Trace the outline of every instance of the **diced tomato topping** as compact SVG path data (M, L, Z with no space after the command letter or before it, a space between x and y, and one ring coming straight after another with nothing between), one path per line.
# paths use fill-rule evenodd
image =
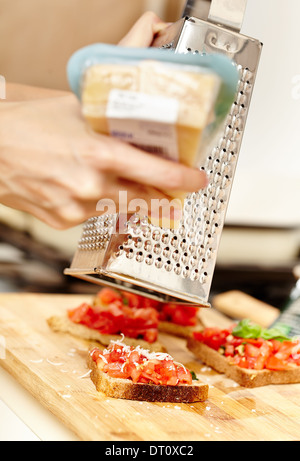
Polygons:
M274 339L268 340L261 338L245 338L233 336L232 333L233 327L228 329L212 328L206 328L202 331L194 332L193 336L197 340L218 351L224 355L231 363L243 368L259 370L265 369L276 370L284 370L292 368L296 366L300 366L300 339L279 341Z
M90 353L92 358L102 370L110 376L116 378L130 379L136 383L151 383L159 385L167 385L174 386L178 384L192 384L192 374L183 365L175 363L169 354L151 353L140 348L134 348L114 342L108 348L102 351L95 347Z
M144 340L148 342L148 343L152 343L156 341L158 335L157 330L156 328L149 328L145 330L143 334Z
M124 363L120 362L109 362L109 363L104 365L103 370L103 372L107 373L110 376L114 378L122 378L124 374L124 372L122 369Z
M242 368L250 369L254 369L254 367L256 359L252 357L248 357L239 355L238 354L234 356L233 359L230 359L230 363L232 363Z
M273 339L269 340L271 341L273 345L273 349L274 353L278 352L278 351L280 348L282 344L282 342L278 340Z
M252 338L248 338L246 339L247 343L248 343L254 346L259 347L263 344L265 340L262 338L258 338L254 339ZM239 341L244 342L245 342L245 339L240 337L235 337L233 338Z
M162 303L143 296L123 291L119 292L109 287L105 287L100 290L95 297L92 304L84 303L74 309L68 310L68 315L71 321L82 324L90 328L95 329L104 334L123 334L126 336L134 338L142 338L147 342L152 343L156 341L158 336L158 327L159 321L167 321L186 326L192 326L196 324L199 307L173 303Z
M160 320L172 322L179 325L188 326L192 326L196 325L197 319L197 315L199 311L199 307L173 303L162 303L159 308Z
M227 336L231 333L227 330L222 330L219 328L213 327L209 327L200 332L194 332L194 336L198 341L202 342L215 350L219 350L220 347L225 345Z
M159 320L172 322L181 325L188 326L192 326L196 324L197 320L197 315L200 307L174 303L165 303L161 302L139 295L127 292L122 291L122 295L123 301L127 305L131 307L140 308L144 308L148 307L155 308L159 313Z
M118 301L122 301L122 297L121 294L111 288L103 288L98 292L97 297L99 298L100 302L106 305L108 305L118 300Z
M189 370L182 366L178 366L180 367L177 367L177 371L178 377L180 381L181 382L187 384L191 384L192 382L192 376Z
M140 306L138 307L151 307L157 309L158 311L161 304L159 301L155 300L145 297L141 296L140 299Z
M133 307L137 308L142 307L142 297L137 295L137 294L126 292L122 292L122 294L123 302L126 303L129 307Z
M297 347L297 342L293 341L286 341L286 340L282 342L277 352L276 353L276 357L282 360L284 360L288 359L291 355L295 347L296 345Z
M288 363L284 361L273 355L267 359L266 365L266 369L267 368L271 370L285 370L289 368Z
M233 357L234 355L234 349L235 349L233 344L226 343L228 344L225 344L224 354L227 358L229 356Z
M259 370L261 370L265 368L266 363L272 352L273 348L273 346L271 342L267 341L265 341L261 346L259 349L259 353L257 357L255 362L254 369Z
M97 361L101 356L101 351L97 348L95 348L91 350L90 353L91 356L94 361L97 362Z
M158 332L158 312L152 308L134 308L122 304L117 300L105 306L97 305L92 306L85 303L74 309L68 311L68 316L73 322L82 324L90 328L97 330L103 334L123 334L126 336L134 338L142 338L148 342L152 343L157 340Z
M258 357L260 353L260 347L254 345L250 343L246 343L244 349L245 355L248 357Z
M68 311L68 317L75 323L80 323L83 318L87 319L91 318L92 314L92 310L91 306L86 303L82 303L78 308L72 309Z

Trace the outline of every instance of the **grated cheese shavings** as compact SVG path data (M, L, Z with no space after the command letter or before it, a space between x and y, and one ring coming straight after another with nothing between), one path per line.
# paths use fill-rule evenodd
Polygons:
M143 348L140 345L136 346L133 350L132 346L127 345L123 342L124 338L123 334L121 340L112 340L109 345L114 345L121 346L125 352L125 353L129 354L134 350L145 357L146 360L171 360L173 361L175 365L180 366L186 371L187 371L186 367L182 364L178 362L175 362L170 354L162 352L152 352L148 350ZM103 351L101 355L107 363L106 358L102 356L105 354L109 354L110 352L109 348L108 348L104 350Z

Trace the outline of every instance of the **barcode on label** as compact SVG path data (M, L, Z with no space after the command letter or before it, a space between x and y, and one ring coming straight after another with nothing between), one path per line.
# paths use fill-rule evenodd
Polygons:
M168 157L169 156L169 152L167 150L160 146L155 146L136 144L131 144L134 146L145 151L150 153Z

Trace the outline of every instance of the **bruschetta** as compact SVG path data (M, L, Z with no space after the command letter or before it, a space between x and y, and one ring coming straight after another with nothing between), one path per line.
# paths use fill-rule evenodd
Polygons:
M286 329L283 325L269 329L265 329L245 319L227 329L213 328L206 328L202 331L193 333L187 341L187 347L198 358L208 366L232 379L242 386L250 388L274 384L300 383L300 338L288 338Z
M89 341L95 341L105 346L109 344L111 340L117 340L123 337L126 344L134 346L138 345L156 351L165 351L165 347L158 341L158 314L156 310L150 307L140 308L130 306L124 302L120 294L108 288L101 290L101 298L99 294L91 303L85 302L74 308L66 311L65 315L53 316L47 319L48 324L53 331L58 332L67 333Z
M64 316L51 316L47 321L53 331L67 333L91 341L97 341L106 346L113 340L119 339L124 335L126 344L147 348L153 351L166 351L165 347L158 341L158 333L162 332L186 338L194 331L201 329L202 325L199 318L199 307L170 303L163 303L141 296L127 292L115 290L111 288L103 288L93 297L90 303L85 302L73 309L69 309Z
M91 378L95 386L97 391L102 392L107 396L116 398L134 400L140 400L152 402L168 402L187 403L206 400L208 396L208 385L199 381L194 379L190 371L183 365L174 361L172 357L166 353L151 352L140 347L131 347L123 343L123 341L112 341L107 349L101 350L98 348L94 348L89 352L88 359L88 364L91 370Z

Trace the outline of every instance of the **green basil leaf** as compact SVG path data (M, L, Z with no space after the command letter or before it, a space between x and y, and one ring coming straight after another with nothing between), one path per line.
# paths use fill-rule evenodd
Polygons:
M272 328L268 329L264 329L260 326L252 322L248 319L242 319L236 326L232 331L233 336L241 337L247 339L253 339L262 338L266 340L275 339L280 341L289 340L292 339L288 336L290 331L290 327L284 324L277 324Z
M190 371L191 375L192 375L192 379L195 380L199 380L196 375L194 371Z
M262 338L267 340L270 339L276 339L282 341L286 340L290 340L289 333L291 328L287 325L283 324L277 324L272 328L264 330L263 329Z
M255 339L261 336L262 330L262 328L258 325L253 323L248 319L242 319L236 326L232 331L232 333L234 336L251 339Z

